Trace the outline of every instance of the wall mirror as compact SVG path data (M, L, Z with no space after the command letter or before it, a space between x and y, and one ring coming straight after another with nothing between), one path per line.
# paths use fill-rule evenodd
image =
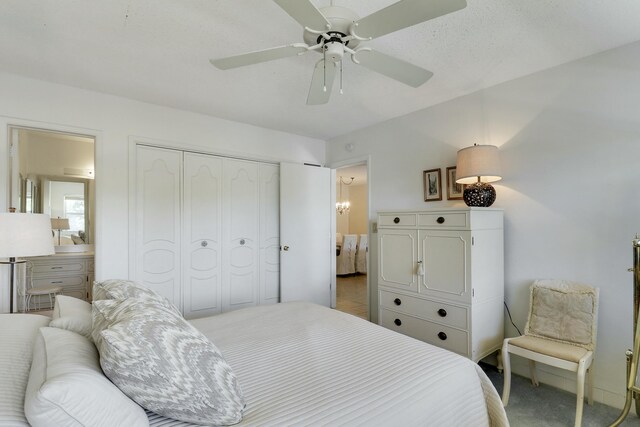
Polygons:
M95 142L94 137L46 130L20 127L10 127L10 152L10 188L9 192L10 206L20 212L49 214L52 219L67 219L59 223L61 228L52 230L52 238L58 252L91 250L84 245L95 245L95 219L94 148Z

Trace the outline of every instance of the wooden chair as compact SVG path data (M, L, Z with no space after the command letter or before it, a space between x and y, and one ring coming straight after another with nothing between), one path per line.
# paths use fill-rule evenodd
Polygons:
M510 353L529 359L529 363L532 385L539 386L535 371L535 363L538 362L577 373L577 395L575 427L581 426L586 377L588 376L588 404L593 405L593 363L596 344L599 290L588 286L566 281L550 280L538 280L531 285L529 315L523 336L504 339L502 351L504 374L503 405L507 406L509 399L511 380Z

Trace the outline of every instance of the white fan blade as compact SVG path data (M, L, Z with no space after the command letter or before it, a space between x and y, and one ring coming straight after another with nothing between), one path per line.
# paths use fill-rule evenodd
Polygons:
M224 58L212 60L209 61L219 69L224 70L245 66L278 59L294 56L306 52L308 46L302 42L290 45L282 46L269 49L252 52Z
M358 21L354 31L357 36L364 38L376 38L420 23L464 8L467 6L466 0L402 0L363 18Z
M304 27L306 27L316 31L324 32L329 29L331 25L315 5L308 0L273 0L294 19Z
M372 50L369 48L365 48L356 52L353 61L374 71L396 80L413 87L418 87L424 83L433 76L433 73L420 67L394 57Z
M336 63L330 62L326 62L326 70L325 68L325 60L319 60L316 65L313 73L311 85L308 96L307 105L314 105L325 104L329 101L337 67Z

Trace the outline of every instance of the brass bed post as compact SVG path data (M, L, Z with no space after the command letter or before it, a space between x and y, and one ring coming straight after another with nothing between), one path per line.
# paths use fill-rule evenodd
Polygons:
M620 416L612 423L610 427L614 427L620 425L625 419L630 411L632 400L635 400L636 414L640 415L640 388L636 384L636 380L638 372L638 365L640 353L640 326L638 323L640 304L640 239L637 234L635 238L632 242L633 248L633 267L628 270L634 274L634 302L633 306L634 322L634 337L633 350L626 350L627 370L626 398L624 407Z

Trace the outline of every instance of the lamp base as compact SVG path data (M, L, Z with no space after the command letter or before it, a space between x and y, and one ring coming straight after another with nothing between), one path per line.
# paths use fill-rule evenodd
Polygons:
M463 199L467 206L476 207L488 207L492 205L496 198L496 192L493 186L488 183L477 182L466 186L463 193Z

